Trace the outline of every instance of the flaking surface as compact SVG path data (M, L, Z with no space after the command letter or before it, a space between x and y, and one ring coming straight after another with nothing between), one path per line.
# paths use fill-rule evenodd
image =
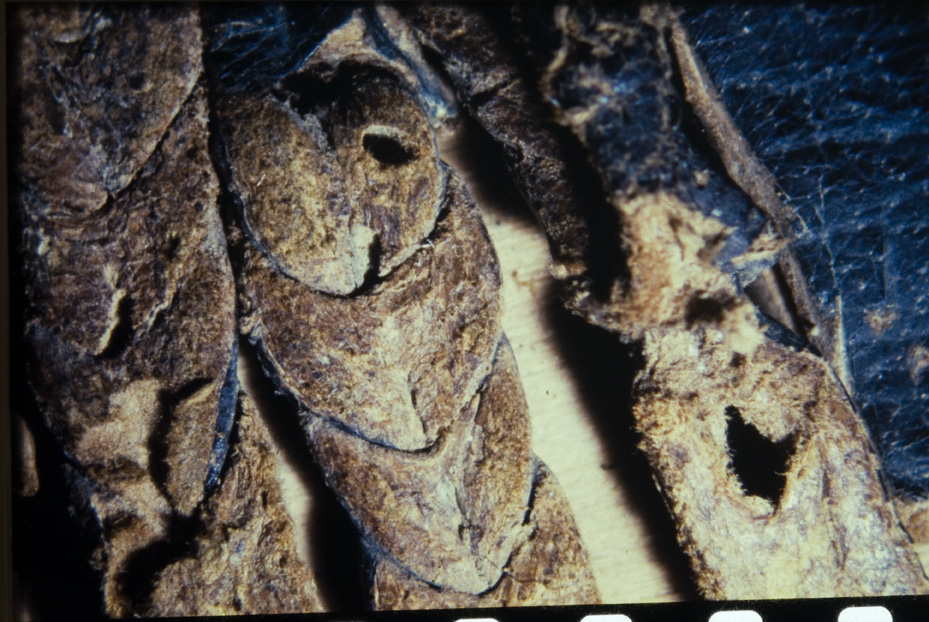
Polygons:
M434 448L423 452L409 453L371 445L316 417L308 422L309 439L326 467L328 483L339 493L369 539L388 556L429 583L472 594L483 592L497 582L519 536L530 493L531 471L528 418L510 347L505 341L499 346L493 371L482 391L465 407Z
M444 54L443 66L478 122L508 151L508 170L524 195L531 197L530 179L519 168L520 144L542 135L582 146L604 192L602 204L569 197L555 211L586 222L591 237L571 240L534 205L557 260L562 243L576 251L584 278L565 281L565 305L589 321L615 332L626 342L642 342L645 370L639 374L634 395L636 424L702 591L717 599L912 593L926 590L926 579L882 487L877 455L867 432L828 363L846 380L840 329L811 310L803 279L819 279L819 271L802 276L784 246L799 232L796 221L785 222L784 195L732 125L686 46L686 38L667 9L647 4L620 6L540 6L514 11L509 22L491 8L423 7L408 11L424 45ZM758 434L760 446L790 452L783 465L772 465L771 481L784 480L782 492L759 491L742 480L733 428ZM781 306L801 315L787 320L800 337L758 313L742 289L779 260L795 299ZM506 112L513 97L532 98L532 89L519 82L520 67L532 73L548 108L535 110L534 121ZM465 24L490 24L500 33L514 27L524 48L503 45L483 27L473 33ZM776 302L783 293L770 273L755 289ZM538 128L538 116L548 117L570 133L570 140ZM538 166L544 184L556 184L564 169ZM826 352L826 361L799 350L807 337ZM778 390L760 391L758 382L774 377ZM538 150L556 159L566 157L553 150ZM578 250L601 243L597 254Z
M116 576L124 562L135 552L166 535L172 511L191 514L203 496L211 466L222 409L220 399L233 359L235 332L233 281L215 201L218 186L207 157L205 100L199 91L182 109L150 161L108 209L64 225L26 212L26 270L30 276L27 294L35 309L27 325L27 339L34 349L30 365L33 385L49 424L80 469L78 494L86 497L105 533L102 567L109 610L115 614L127 611ZM114 533L107 532L110 520L121 526Z
M594 604L599 602L599 596L588 566L587 555L581 543L569 508L556 480L544 464L536 459L531 504L527 511L520 539L506 565L501 580L485 592L475 595L429 585L383 556L377 558L372 569L374 610L388 610Z
M453 80L460 100L502 149L508 170L517 182L528 204L547 232L553 257L553 273L560 279L571 279L570 286L591 277L582 274L590 267L583 264L593 251L587 221L567 207L580 203L580 194L572 182L564 148L544 122L545 114L532 87L518 70L514 59L500 40L501 34L490 19L472 7L448 4L428 5L404 5L399 9L415 30L423 45L441 55L443 68Z
M447 211L433 235L407 262L369 292L346 299L315 292L281 274L258 252L248 251L243 280L247 300L245 326L260 344L272 369L286 388L312 413L338 422L365 439L407 451L420 450L434 443L442 429L447 428L472 398L489 370L501 334L499 302L495 292L500 280L493 252L475 207L458 177L450 178Z
M204 507L202 516L203 524L194 541L192 556L172 563L160 572L156 578L148 613L157 616L193 616L300 613L322 611L314 576L297 554L293 524L285 508L273 457L274 447L269 433L250 398L240 393L242 410L237 423L237 441L220 487Z
M30 201L43 213L66 220L91 214L101 209L107 200L125 188L149 157L193 88L201 72L199 20L192 10L176 7L140 7L138 11L128 12L105 6L70 5L50 10L46 7L32 7L16 12L17 25L24 34L20 51L20 121L24 147L18 169Z
M626 299L628 332L644 340L643 355L646 362L635 383L633 412L645 452L676 521L679 541L691 560L697 583L707 597L724 599L783 598L926 593L929 583L882 485L878 460L864 425L851 407L839 382L821 358L777 343L762 331L747 301L712 261L722 225L697 214L670 196L622 203L631 282ZM640 284L665 283L660 297L648 296L661 312L640 316ZM744 451L756 452L747 459L769 471L759 485L738 457ZM736 442L733 429L748 427L761 440ZM763 455L777 447L784 462L765 462Z
M316 289L337 294L347 294L360 287L368 270L374 233L351 208L341 170L335 154L329 146L323 129L315 118L305 119L271 96L247 94L219 98L217 106L225 153L230 171L230 183L241 205L244 226L252 235L255 242L287 276Z
M359 12L326 37L305 64L280 81L280 104L265 103L266 109L285 110L296 131L316 132L316 144L338 161L351 211L376 233L363 286L345 295L331 295L304 278L291 279L280 267L289 261L287 247L270 248L250 223L250 210L278 209L272 204L250 206L245 196L244 264L240 280L244 314L243 329L260 348L267 372L297 401L308 439L328 482L357 524L368 547L431 584L475 595L497 584L521 532L532 480L527 411L512 356L500 329L499 267L479 214L461 178L438 160L430 121L385 52L366 38L376 25ZM241 179L248 167L232 168L233 188L249 187Z

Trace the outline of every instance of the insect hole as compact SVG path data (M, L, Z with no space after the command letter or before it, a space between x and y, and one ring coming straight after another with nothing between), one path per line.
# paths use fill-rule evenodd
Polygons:
M379 162L386 166L400 166L406 164L417 158L417 154L414 148L405 145L400 132L393 128L382 126L376 126L367 129L362 138L362 145L365 151Z

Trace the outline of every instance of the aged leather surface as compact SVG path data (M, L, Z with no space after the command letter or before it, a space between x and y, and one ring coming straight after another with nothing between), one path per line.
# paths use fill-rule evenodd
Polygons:
M237 437L222 487L207 503L203 513L203 525L195 538L193 553L169 564L156 575L149 605L142 615L163 616L189 616L300 613L321 611L322 607L313 573L297 555L293 524L286 510L273 456L275 450L267 427L255 410L255 405L247 395L240 394L241 409L236 430Z
M245 240L240 283L243 294L243 329L259 347L268 374L297 401L305 431L329 484L351 515L376 563L396 564L421 583L476 597L498 583L522 533L533 481L527 409L509 347L500 328L499 273L496 257L475 205L461 179L438 159L434 137L415 73L397 70L377 35L371 12L359 11L324 38L310 56L265 94L230 91L217 107L229 179L242 219ZM352 271L313 266L299 273L291 269L302 246L266 241L280 233L299 241L312 239L321 219L285 216L263 224L255 215L290 203L275 193L294 191L287 175L307 157L320 172L304 204L355 219L368 248L357 254L358 245L336 243L324 254L339 263L360 255L366 262L344 289L331 288L319 275L342 276ZM275 172L262 180L245 149L257 148L259 156L300 143L274 161ZM583 552L578 552L573 562L582 570L584 599L597 599ZM371 588L390 600L391 589L385 584Z
M375 609L595 602L599 598L572 516L554 478L530 451L527 409L511 352L500 327L499 268L480 216L461 178L439 159L433 131L469 113L499 147L508 170L545 231L567 308L640 348L644 364L633 387L635 425L703 594L714 599L924 593L928 583L900 519L917 535L926 529L925 310L925 125L920 114L924 94L926 16L797 5L778 13L740 8L542 5L511 12L508 7L242 5L226 9L165 7L64 6L16 11L14 203L30 386L61 462L71 510L89 539L106 612L116 616L309 611L323 607L282 499L265 423L238 389L238 332L257 344L267 376L292 400L324 476L360 531L373 604ZM36 465L48 457L22 432L22 494L40 491ZM909 504L900 513L883 484Z
M24 49L58 49L47 38L61 38L73 57L45 60L23 53L23 101L47 97L84 104L75 110L25 106L19 195L23 225L22 247L27 299L26 339L31 349L31 381L47 423L56 434L72 464L74 490L102 531L98 543L108 609L119 615L131 607L119 578L147 547L168 536L174 512L189 516L216 482L225 455L235 391L235 330L233 281L216 204L218 185L208 157L204 92L192 87L199 72L199 30L194 13L156 10L147 29L135 30L117 13L63 9L82 26L64 35L25 25ZM127 114L120 98L131 85L108 88L100 83L96 64L64 81L72 95L57 95L58 85L33 82L38 62L66 71L89 64L96 48L138 56L140 88L158 99L131 113L133 123L119 123L126 136L109 132L111 115ZM86 176L79 166L70 177L54 169L34 181L46 157L74 158L97 169ZM82 191L50 188L47 181L80 180ZM151 55L152 37L169 37L173 45L157 46L165 56ZM44 133L45 140L32 140L32 127ZM109 93L98 100L95 89ZM65 130L78 140L62 137ZM129 50L113 49L116 42ZM34 17L41 24L48 15Z
M41 415L60 445L73 512L92 544L91 565L98 574L103 606L109 615L125 616L144 608L151 580L165 551L176 547L189 522L199 520L202 501L220 488L236 404L237 341L234 281L217 203L219 185L209 155L206 91L199 85L201 39L198 15L190 9L142 7L137 14L109 7L26 8L18 14L22 53L19 57L21 140L17 160L16 217L21 226L20 258L25 286L24 330L30 381Z
M517 115L493 115L484 111L505 108L514 91L523 99L533 98L533 81L517 77L527 65L553 121L571 132L599 176L608 205L599 206L601 224L614 209L613 256L616 265L608 272L582 268L584 275L608 276L598 286L591 277L563 290L566 304L588 320L617 332L626 341L642 340L645 363L634 388L634 412L644 448L678 525L678 534L704 594L717 598L785 597L925 592L926 578L883 488L877 453L839 379L846 379L842 325L811 298L820 295L823 276L802 257L804 223L790 212L789 198L777 186L777 169L769 173L734 126L689 45L686 31L664 7L622 6L542 6L513 11L511 20L493 10L440 6L411 11L423 42L445 54L443 64L476 118L502 146L556 138L558 133ZM781 447L784 463L767 466L776 473L759 490L747 483L734 455L740 451L729 429L748 429L763 447ZM743 289L777 263L794 298L780 308L782 325L757 311ZM769 376L786 365L799 375L778 397L739 393L738 387ZM556 208L593 223L589 206L567 201ZM555 249L563 235L529 198ZM808 428L798 429L789 400L800 400L809 418ZM509 159L510 172L528 198L527 176ZM776 280L765 276L766 298L784 297ZM799 547L788 554L760 543L766 539ZM747 548L757 553L744 568L734 561ZM505 46L503 32L516 32L521 46ZM825 360L791 349L805 346L824 352ZM875 522L859 531L861 507ZM461 26L470 22L488 24L472 34ZM821 484L821 479L847 482L843 489ZM704 398L724 406L716 409L699 406ZM776 46L778 39L759 38L758 45ZM715 431L712 435L695 434L701 424ZM832 460L824 448L845 453ZM565 158L554 149L543 151L554 158ZM712 389L698 378L722 384ZM756 413L746 424L741 412ZM864 538L855 545L846 535ZM564 169L547 167L542 175Z
M470 594L428 584L384 557L374 556L372 596L375 610L462 608L588 604L597 600L598 595L586 561L587 556L574 525L574 519L556 480L544 464L536 460L534 467L533 489L524 523L526 527L498 583L479 595Z
M477 119L502 149L509 172L516 178L529 206L544 225L549 237L554 263L552 270L565 282L567 288L581 287L591 277L583 273L590 268L583 261L597 251L586 221L581 216L563 208L564 204L581 204L578 186L573 184L563 147L543 121L544 113L489 18L467 7L452 4L438 5L400 5L401 15L408 20L425 47L435 52L454 83L458 97L471 115Z
M123 190L152 153L165 130L192 89L201 71L199 22L194 12L173 7L143 7L137 14L104 7L74 6L52 11L42 7L27 8L18 13L16 27L24 31L20 55L23 143L29 147L21 155L19 171L27 194L43 212L65 219L94 213L103 207L108 196Z
M831 555L833 535L849 530L860 535L856 513L848 509L825 516L819 510L824 500L815 496L798 504L807 508L807 519L793 513L776 504L769 518L771 530L785 530L776 539L782 542L796 538L810 548L790 558L783 570L777 571L777 554L765 555L765 570L753 576L751 567L738 570L728 567L730 556L714 557L730 543L751 536L754 517L744 524L741 535L711 528L702 543L697 533L703 526L700 511L688 517L696 505L688 491L707 489L707 483L698 483L706 468L666 462L658 448L668 442L662 426L652 427L648 413L674 407L659 397L676 387L694 386L694 382L658 374L653 366L667 365L674 347L666 351L654 340L672 339L679 312L664 316L660 303L655 313L642 314L639 300L655 310L655 302L681 295L691 298L683 309L686 329L700 341L720 331L733 354L747 356L746 373L768 374L783 363L755 358L779 339L772 333L765 339L755 327L755 315L742 310L748 300L734 288L725 296L719 282L707 283L727 272L737 273L736 285L748 283L752 275L731 267L756 264L751 256L759 253L768 263L792 231L793 222L769 224L759 230L751 224L766 215L774 221L779 216L734 169L748 165L749 153L736 159L718 150L731 183L728 194L737 202L703 201L699 192L687 191L704 180L688 180L679 168L688 162L688 152L712 163L697 139L677 157L670 153L656 157L665 141L679 146L686 135L686 115L668 113L691 93L681 93L673 83L675 59L682 68L687 60L679 47L673 60L665 38L674 25L660 12L644 6L637 16L618 17L602 11L595 22L585 9L554 13L553 18L569 50L593 50L590 62L581 56L579 73L560 58L547 64L543 74L543 87L559 107L567 124L594 153L614 203L621 212L622 238L627 253L631 283L617 302L614 326L626 334L628 321L644 330L646 366L639 379L636 413L645 448L661 478L668 477L663 488L679 521L679 538L692 557L699 584L707 595L718 597L770 597L926 591L926 578L916 558L908 550L909 538L898 526L894 506L884 495L878 463L868 435L849 403L842 400L844 389L833 374L843 375L837 357L827 356L833 372L820 363L820 371L800 374L810 379L792 389L828 412L816 426L834 426L837 435L846 419L853 433L830 439L832 449L872 456L867 470L840 459L823 467L832 479L860 478L871 516L883 516L863 542L854 546L840 537L840 554L821 566L812 560ZM654 261L664 244L683 250L691 244L685 234L702 236L704 248L689 256L679 269L666 271L672 279L662 292L641 299L636 282L657 286L668 264ZM648 130L656 139L637 150L613 151L610 145L627 118L652 120L657 126ZM659 195L654 205L637 204L655 191L648 184L678 197L695 214L668 216L669 231L641 226L652 217L661 218L659 205L668 205ZM796 467L806 459L795 453L788 465L786 491L815 480L811 471ZM693 374L706 376L714 366L709 355L681 347L678 353L693 358ZM836 398L825 404L815 398L815 374L825 374L824 383ZM844 502L852 490L823 489L827 505ZM755 248L742 246L733 257L726 248L743 233L754 239ZM731 449L714 459L719 473L737 471L730 460ZM592 83L613 85L613 97L600 98L586 86ZM712 502L720 518L737 516L723 507L729 496L723 493ZM753 425L772 442L783 440L767 424L756 421ZM624 44L597 55L596 48L616 38ZM845 545L864 556L862 564L850 563ZM791 409L770 411L774 420L789 420ZM695 478L682 488L669 483L678 477ZM739 196L753 201L754 206L737 209ZM661 114L632 114L640 106ZM585 82L585 71L593 71L599 78ZM801 261L802 275L816 274ZM834 325L821 321L819 330L830 331ZM718 418L721 414L699 412L698 417ZM831 334L824 344L842 340L839 335ZM869 557L871 550L885 550L888 554ZM761 402L764 397L752 394L749 403ZM747 497L758 496L752 490L742 490ZM735 548L752 548L743 540ZM873 583L874 573L887 578ZM659 120L682 118L667 125ZM700 231L706 224L717 231ZM685 374L686 364L674 372ZM721 365L713 375L723 375ZM623 33L632 24L632 35ZM713 188L712 176L705 188Z

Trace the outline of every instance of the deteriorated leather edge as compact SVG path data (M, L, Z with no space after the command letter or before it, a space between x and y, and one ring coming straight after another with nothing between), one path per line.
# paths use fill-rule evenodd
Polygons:
M300 405L309 440L328 480L370 544L431 583L470 593L481 593L497 582L512 550L530 489L531 473L526 406L499 325L499 271L487 232L461 179L441 166L443 202L433 229L395 266L368 272L363 288L336 296L319 290L307 277L289 278L278 267L286 246L270 248L247 226L244 268L240 280L245 318L242 328L259 347L269 373ZM378 48L365 39L369 24L358 14L327 36L303 65L280 82L295 94L285 103L301 132L310 132L317 123L328 130L320 148L334 150L334 161L372 169L378 175L389 169L397 188L419 176L428 185L438 174L430 164L435 155L407 140L429 125L411 114L401 123L379 108L400 107L401 102L382 100L380 84L390 64L380 60ZM303 81L339 84L350 78L358 100L343 111L319 102L308 104L299 99ZM267 192L277 191L276 180L246 180L250 167L236 161L237 146L231 153L233 186L247 214L253 200L242 189L270 183ZM371 213L364 183L352 173L343 178L354 215ZM367 135L373 117L381 137L391 139L390 153L379 154L373 140L354 140ZM505 400L490 369L495 356L509 387ZM243 115L239 123L256 123L256 116ZM223 133L238 132L239 128L226 125ZM256 108L258 126L265 109ZM258 133L242 142L263 140Z
M234 285L215 199L219 188L208 155L204 91L195 86L200 74L200 31L196 13L188 8L144 8L140 15L104 7L27 7L16 14L24 27L20 63L22 137L17 173L19 214L24 228L21 248L27 307L25 339L31 346L28 375L44 420L62 446L74 507L96 548L91 561L100 575L106 610L111 616L129 615L138 603L133 584L146 572L141 561L170 538L174 526L192 516L213 485L225 452L235 394L235 348ZM43 166L43 158L55 160L56 166ZM147 19L145 29L134 18Z
M614 330L627 340L645 339L646 368L638 378L635 411L645 448L677 522L680 541L691 557L701 590L715 598L746 598L914 593L926 591L926 577L882 487L877 462L867 432L849 404L840 383L820 359L776 345L759 327L752 305L714 261L733 229L675 197L638 187L632 179L632 189L618 187L609 198L620 219L616 242L621 244L628 269L601 305L583 289L567 303L590 321ZM494 45L470 45L483 39L460 26L481 23L479 11L429 7L412 12L424 44L446 54L444 65L465 100L478 91L484 96L470 111L503 144L513 135L533 135L534 127L523 119L488 119L479 109L508 96L506 84L513 81L512 61ZM653 30L657 38L658 55L671 68L670 44L662 39L671 31L689 100L701 111L730 176L775 217L783 216L771 188L749 152L730 153L725 112L717 106L671 18L665 9L644 4L636 17L634 7L627 17ZM754 430L762 446L790 447L784 492L769 493L743 488L729 448L728 429L733 426ZM812 400L804 407L813 420L798 428L791 409L757 403L750 392L726 408L737 385L773 375L784 361L801 368L792 393L778 393L778 400ZM618 38L636 25L605 24L585 35L584 26L598 10L555 7L550 11L563 44L575 35L588 48L610 50L606 37ZM557 118L585 145L592 135L587 127L597 106L572 101L570 109L560 109L554 74L568 54L556 50L541 79L542 92L555 104ZM762 260L769 264L784 242L764 233L730 263ZM701 392L685 390L715 381L721 383L709 399L715 410L695 407ZM810 473L817 468L827 480L847 482L850 491L826 484L817 495L808 488L820 481ZM622 171L611 178L613 162L599 162L603 183L624 179ZM714 434L694 437L693 432L703 420ZM552 243L561 233L540 218ZM526 191L524 178L510 167L515 181ZM580 205L562 207L572 215L582 213ZM745 549L754 551L751 559L742 561ZM840 457L813 459L817 453ZM841 372L843 358L833 356ZM783 235L789 225L778 222ZM868 525L858 534L855 524Z
M372 566L371 575L373 608L378 611L419 609L468 608L597 604L600 600L587 556L566 500L555 478L541 461L534 457L533 490L526 513L521 541L516 545L499 581L481 594L469 594L429 584L400 566L376 549L369 550Z
M239 393L241 409L236 428L236 440L220 486L203 507L202 524L191 548L192 553L170 564L158 572L145 614L157 617L301 613L323 611L313 573L298 553L293 522L286 509L278 477L271 436L254 403L245 393Z

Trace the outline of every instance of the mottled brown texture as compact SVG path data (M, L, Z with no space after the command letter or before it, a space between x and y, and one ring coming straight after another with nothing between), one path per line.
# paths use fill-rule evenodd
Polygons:
M707 597L731 599L882 595L927 593L929 583L880 481L879 464L865 429L823 360L767 341L739 365L732 365L738 354L724 344L722 334L711 330L646 332L645 353L650 363L638 380L638 399L634 410L643 443L678 523L680 542L692 560L699 587ZM788 442L793 449L782 494L776 502L744 492L733 467L726 432L729 407L736 408L743 420L772 442Z
M512 356L500 328L499 267L481 217L461 178L437 160L434 135L404 72L396 70L368 38L366 22L357 15L328 35L305 64L280 82L283 104L266 102L256 118L245 113L237 118L258 128L266 111L287 115L294 131L325 132L325 146L339 163L351 213L377 233L364 286L341 297L319 290L309 278L291 279L278 267L289 262L287 247L269 248L250 224L249 210L278 209L272 204L245 206L246 221L243 269L241 275L243 329L259 347L268 373L297 400L310 443L328 482L357 524L369 549L426 581L462 593L478 594L497 584L516 544L526 536L523 522L530 496L532 472L527 409ZM233 161L233 177L246 169ZM239 190L250 185L239 180L232 185ZM288 190L269 187L268 194ZM224 133L239 131L229 124Z
M448 205L432 239L387 279L365 294L346 299L324 296L283 277L256 251L250 251L243 279L249 313L245 326L258 341L277 378L309 412L304 415L309 437L330 484L375 546L430 582L477 594L496 583L515 542L529 495L531 473L526 406L508 344L500 345L498 275L494 256L477 211L457 176L449 177ZM367 399L379 400L367 408L370 420L358 423ZM378 441L371 431L380 431L389 442Z
M599 598L585 551L566 500L556 480L544 464L536 459L532 495L520 539L507 562L499 582L481 594L464 593L428 584L402 568L385 556L379 556L374 563L372 596L375 610L389 610L597 604Z
M148 472L149 435L158 427L190 446L166 446L167 479L159 485L183 514L191 512L201 494L212 442L220 388L230 364L235 331L233 281L215 201L218 186L207 157L203 94L192 99L170 128L159 149L131 187L114 200L112 209L90 217L84 226L52 225L37 218L26 232L27 294L36 309L27 326L27 337L34 346L33 383L50 425L79 462L102 470L120 454L135 468ZM108 443L126 444L125 454Z
M62 5L33 5L14 12L14 25L21 33L18 94L22 98L18 118L24 146L17 171L33 209L56 219L78 220L101 209L109 199L126 188L149 157L194 86L201 72L199 20L190 8L142 5L129 12L112 6Z
M72 461L69 479L88 520L102 525L95 563L101 571L107 612L114 615L128 615L132 599L123 592L122 574L138 551L166 536L172 513L191 514L202 498L214 440L220 390L229 367L235 335L233 279L215 201L219 188L208 156L204 92L191 90L200 72L199 24L190 9L141 9L142 22L123 12L48 7L24 11L21 20L36 25L25 37L21 59L24 126L20 175L19 215L23 224L22 251L28 304L26 338L30 350L31 383L45 419ZM45 108L32 109L37 97L69 102L52 123Z
M900 497L895 498L897 512L905 529L916 543L924 544L929 543L929 500L910 500Z
M747 300L711 261L723 226L691 210L674 197L660 195L618 203L624 219L623 240L628 253L630 282L617 330L644 341L645 368L636 379L633 411L645 450L677 524L679 541L691 559L699 588L707 597L730 599L847 596L926 593L929 583L880 481L879 463L865 427L848 402L844 390L822 359L778 345L763 334ZM736 416L773 444L789 446L783 490L773 499L749 489L733 465L734 449L727 431Z
M531 92L521 81L519 65L487 19L490 10L446 5L404 7L425 46L435 50L468 109L507 153L509 171L542 223L556 261L564 248L573 249L580 266L555 276L600 274L606 281L570 280L562 292L570 309L628 341L644 340L645 369L637 380L635 414L642 441L677 524L680 541L691 558L700 589L715 599L915 593L927 590L926 578L881 484L878 460L866 430L825 360L776 345L759 327L753 305L715 261L734 231L683 198L707 183L707 170L681 170L668 163L684 157L677 139L680 112L672 104L686 98L732 181L773 220L731 264L737 266L770 264L777 254L803 320L818 324L784 244L791 229L770 173L760 166L729 118L689 48L685 35L667 7L645 4L624 9L559 6L512 14L517 27L532 33L524 42L549 41L525 55L535 64L540 92L553 104L548 112L531 106ZM548 145L539 120L549 114L601 163L600 178L619 225L612 230L591 229L612 219L596 205L580 203L575 195L554 193L553 216L547 217L531 193L564 182L567 168L546 163L566 156ZM726 425L736 411L772 445L789 444L793 450L780 503L743 493L730 460ZM820 345L841 378L848 376L836 327L822 325ZM593 256L585 249L596 237L567 237L560 223L586 222L587 231L615 237L603 247L615 251ZM649 137L632 146L608 135L614 131L634 142L637 127ZM628 76L631 93L617 92L618 75ZM760 281L761 295L781 293ZM645 110L654 116L646 121L634 117Z
M438 53L444 70L450 75L463 104L502 148L508 170L548 235L553 261L552 271L557 278L566 279L569 288L577 287L587 279L585 257L591 252L588 225L573 207L579 203L579 192L570 182L564 150L544 121L545 114L538 102L538 96L517 69L513 59L497 32L480 11L466 5L417 3L399 6L400 13L413 26L423 45Z
M241 412L237 425L237 440L219 488L204 506L202 516L203 524L194 542L192 555L169 565L158 574L146 614L158 616L188 616L299 613L322 611L313 574L298 555L292 521L286 510L276 470L275 449L265 423L257 413L250 398L240 393Z
M398 79L382 72L361 70L340 78L340 97L332 101L326 124L331 134L334 147L341 163L353 213L364 215L364 221L379 235L380 251L378 274L382 276L390 272L413 254L432 230L443 200L446 173L439 160L434 137L425 114L414 97Z
M368 539L399 563L428 582L473 594L486 590L496 582L519 536L530 493L532 458L529 449L529 424L524 400L509 345L501 343L493 371L482 391L466 406L433 447L419 452L403 452L367 443L320 418L310 416L307 426L312 446L324 465L329 485L338 492Z
M331 33L306 61L267 93L228 91L202 77L200 23L193 8L143 7L133 12L108 7L24 9L16 14L22 36L18 88L22 130L16 172L31 384L45 422L63 448L74 513L95 545L90 563L100 573L105 613L114 616L303 612L321 609L312 573L301 559L282 497L267 430L245 397L228 459L219 421L232 416L237 312L226 236L216 203L220 190L209 153L225 176L230 206L228 225L240 275L242 328L259 345L270 376L296 399L324 474L360 527L369 547L431 583L476 595L498 584L508 604L553 602L572 586L585 601L596 600L596 588L566 504L545 470L536 472L536 506L531 505L533 469L527 408L511 352L500 327L499 267L480 215L463 182L439 160L416 69L381 54L384 31L413 40L389 9L379 8L385 30L372 34L362 11ZM207 91L210 87L217 136L209 152ZM504 567L517 559L501 585Z
M270 261L254 250L248 251L243 280L246 296L244 326L262 345L262 351L279 381L310 411L340 423L367 440L410 451L428 447L470 401L489 370L500 337L498 288L500 279L493 251L476 208L459 178L451 176L447 192L449 205L434 233L408 261L371 290L349 298L334 297L319 293L275 271Z
M220 118L225 153L231 173L231 187L242 206L243 224L280 271L299 282L318 290L335 294L348 294L361 286L369 266L371 246L374 242L374 231L365 224L361 214L352 212L340 164L327 142L324 131L314 117L304 118L270 95L230 95L218 99L217 112Z
M722 329L736 351L745 353L753 349L763 338L754 325L754 310L750 302L738 293L730 275L724 273L715 266L714 260L731 230L713 218L704 216L673 195L663 193L616 201L616 208L623 218L622 242L627 259L629 277L624 287L616 289L610 310L599 317L613 330L628 340L640 339L645 330L661 327L693 328L708 321ZM757 254L774 252L778 245L771 239L759 237L748 252Z
M678 138L679 112L673 108L676 96L674 61L663 33L668 26L668 8L648 3L611 7L602 13L588 7L557 5L545 19L548 37L558 38L557 48L530 51L539 70L538 82L541 94L554 104L549 112L557 124L568 131L591 156L606 201L586 205L577 201L561 206L562 211L573 212L597 227L597 255L585 257L587 274L597 275L597 280L589 279L563 291L565 306L595 325L624 333L625 296L636 280L627 274L625 250L620 244L624 221L606 212L616 208L617 203L659 191L671 194L686 195L708 171L692 170L680 174L673 161L689 157ZM629 93L617 88L622 81L617 74L621 66L627 75ZM519 31L527 28L518 12L512 12ZM715 243L721 247L731 231L725 231ZM613 133L635 144L624 145ZM562 91L562 82L571 85ZM637 105L641 99L649 105Z
M451 87L433 72L423 55L415 35L399 14L396 5L378 4L367 9L355 9L343 24L329 32L307 60L305 67L330 79L336 75L341 65L352 65L356 68L392 76L406 84L423 109L428 111L431 123L437 124L456 112L457 106Z
M446 179L430 126L408 79L370 48L363 20L356 17L330 34L304 66L292 73L271 93L246 95L233 91L216 98L232 186L243 210L245 226L280 271L325 294L348 295L360 289L368 275L385 276L410 257L433 229L443 200Z

